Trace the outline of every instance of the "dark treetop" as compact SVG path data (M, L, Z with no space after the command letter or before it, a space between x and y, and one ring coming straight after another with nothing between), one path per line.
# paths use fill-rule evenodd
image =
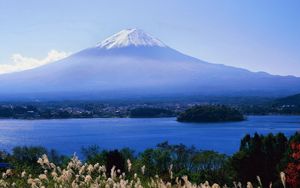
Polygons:
M242 113L235 109L224 105L198 105L188 109L180 114L177 118L177 121L184 122L218 122L237 121L242 121L245 119Z

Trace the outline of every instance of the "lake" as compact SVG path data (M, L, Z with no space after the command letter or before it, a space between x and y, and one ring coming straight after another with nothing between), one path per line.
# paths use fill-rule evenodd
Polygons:
M198 149L209 150L214 150L222 153L231 154L238 150L241 138L247 133L253 133L257 132L263 134L283 132L288 136L290 136L300 129L300 116L249 116L247 121L240 122L220 123L178 123L175 118L134 119L126 118L110 118L88 119L72 119L50 120L0 120L0 149L9 151L15 146L20 146L24 145L33 146L44 146L48 148L53 148L63 154L71 155L75 152L79 154L82 146L88 146L96 144L105 149L116 149L125 147L129 147L137 151L141 151L147 148L156 146L156 144L167 141L172 144L178 143L182 143L186 145L195 145Z

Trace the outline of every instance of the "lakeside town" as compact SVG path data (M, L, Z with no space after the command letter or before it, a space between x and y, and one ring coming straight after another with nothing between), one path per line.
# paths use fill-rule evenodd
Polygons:
M261 115L284 114L300 114L300 106L298 100L299 95L296 95L277 99L257 99L255 103L248 99L247 98L233 101L230 99L187 101L183 101L179 102L177 101L161 102L157 101L153 102L114 102L114 103L94 101L78 101L74 102L70 101L66 102L46 102L18 103L10 102L12 103L0 103L0 118L4 119L8 118L21 119L55 119L78 118L109 118L118 117L122 118L127 117L175 117L182 112L194 106L201 105L212 105L221 104L230 106L237 109L245 115ZM250 101L249 103L244 101Z

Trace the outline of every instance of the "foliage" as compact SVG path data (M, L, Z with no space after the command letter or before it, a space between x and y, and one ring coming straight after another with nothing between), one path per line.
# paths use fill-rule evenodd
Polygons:
M268 186L270 182L274 182L278 177L279 172L277 167L285 156L286 151L287 153L288 140L281 132L276 135L270 134L265 136L259 135L256 132L253 137L246 135L241 141L240 150L232 156L231 164L235 171L239 180L243 182L252 181L256 180L257 176L263 177L263 185Z
M286 181L287 179L287 184L291 186L292 188L296 188L300 187L300 142L291 142L290 146L289 161L286 167L285 172L287 176Z
M0 179L0 187L12 187L13 183L18 187L41 187L42 185L46 187L72 187L74 183L78 187L90 187L90 185L102 185L99 187L110 186L120 187L122 183L128 187L135 187L136 184L142 187L169 187L173 185L176 187L187 183L186 188L192 184L196 185L206 181L212 183L216 182L222 185L236 186L232 182L240 182L246 186L251 187L248 181L257 182L256 185L266 187L272 182L273 187L282 187L282 182L288 186L295 187L299 187L300 141L300 135L297 133L288 140L283 134L279 133L275 135L270 134L265 136L257 134L252 135L246 135L241 141L240 150L232 156L228 156L212 151L205 151L179 144L172 145L167 142L159 143L156 148L147 149L138 154L128 148L117 150L102 150L97 146L91 146L87 148L82 148L82 153L85 160L83 165L75 156L71 159L65 156L58 155L54 150L49 151L42 147L18 147L14 148L11 154L4 152L0 153L0 162L11 164L13 168L12 170L0 169L3 173ZM282 170L287 174L281 173L281 181L277 178ZM176 177L185 177L181 179L176 180ZM262 178L257 179L257 175ZM23 172L27 175L22 176Z
M291 105L300 106L300 94L295 94L297 95L293 95L282 98L276 99L273 103L276 105Z
M44 154L46 154L52 162L58 165L64 166L67 162L69 159L68 157L61 155L60 155L54 150L50 150L49 152L46 148L42 147L30 147L25 146L21 147L17 147L13 148L12 153L12 154L2 152L1 159L2 162L6 162L13 166L16 171L21 171L25 170L31 173L36 173L40 171L39 165L35 162Z
M112 188L141 188L145 187L154 188L172 188L170 187L179 188L220 188L220 186L214 182L211 187L208 181L197 184L190 182L187 176L175 177L172 176L173 172L171 166L169 169L169 177L170 181L166 181L157 175L146 180L144 178L144 174L147 169L143 168L133 172L130 166L121 174L119 170L114 165L110 171L107 167L97 163L93 165L87 163L83 164L75 155L69 162L64 169L56 165L50 161L46 155L43 155L37 162L42 170L40 174L30 174L25 170L19 173L14 170L9 169L5 171L0 179L0 187L9 188L9 187L26 188L38 188L53 187L70 188L68 187L77 188L99 187ZM253 188L252 183L248 182L246 187ZM238 182L239 187L243 186ZM128 160L128 164L131 164L130 160Z
M170 117L175 115L174 112L173 112L170 110L159 108L141 107L143 108L135 108L130 111L129 117L134 118L148 118L165 117Z
M200 106L195 106L186 110L177 117L177 120L181 122L217 122L236 121L240 121L244 120L244 116L237 110L233 108L223 105L198 105Z
M118 175L121 175L122 172L125 172L125 159L122 155L118 150L112 150L114 151L109 151L106 155L106 162L105 164L106 168L111 169L114 167L119 170Z

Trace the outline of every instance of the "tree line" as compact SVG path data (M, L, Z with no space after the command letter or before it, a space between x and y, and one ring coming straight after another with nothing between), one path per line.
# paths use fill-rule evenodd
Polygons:
M169 173L171 169L175 177L180 177L186 174L192 182L199 183L204 181L215 182L222 184L232 185L232 182L239 181L245 184L249 181L256 182L258 175L261 179L262 185L266 187L273 181L273 187L282 187L279 178L279 173L283 171L287 173L287 179L291 187L297 187L300 183L300 173L299 169L300 163L300 134L298 133L288 138L283 133L262 135L257 134L251 135L246 135L241 141L239 151L230 156L213 151L206 151L200 150L192 146L190 147L180 144L173 145L166 142L158 144L157 147L148 149L138 154L128 148L117 150L102 150L97 146L93 146L82 148L82 155L86 163L95 164L97 163L105 165L108 169L116 165L116 169L120 169L120 173L127 168L127 159L131 161L133 170L139 171L143 166L147 166L144 176L149 178L158 175L169 181ZM42 147L25 147L16 147L9 153L2 151L0 154L0 164L6 163L16 170L23 171L24 169L31 174L39 174L42 170L37 163L38 158L45 154L57 165L64 167L70 159L70 156L59 155L55 150L48 150ZM5 172L5 167L0 169Z

